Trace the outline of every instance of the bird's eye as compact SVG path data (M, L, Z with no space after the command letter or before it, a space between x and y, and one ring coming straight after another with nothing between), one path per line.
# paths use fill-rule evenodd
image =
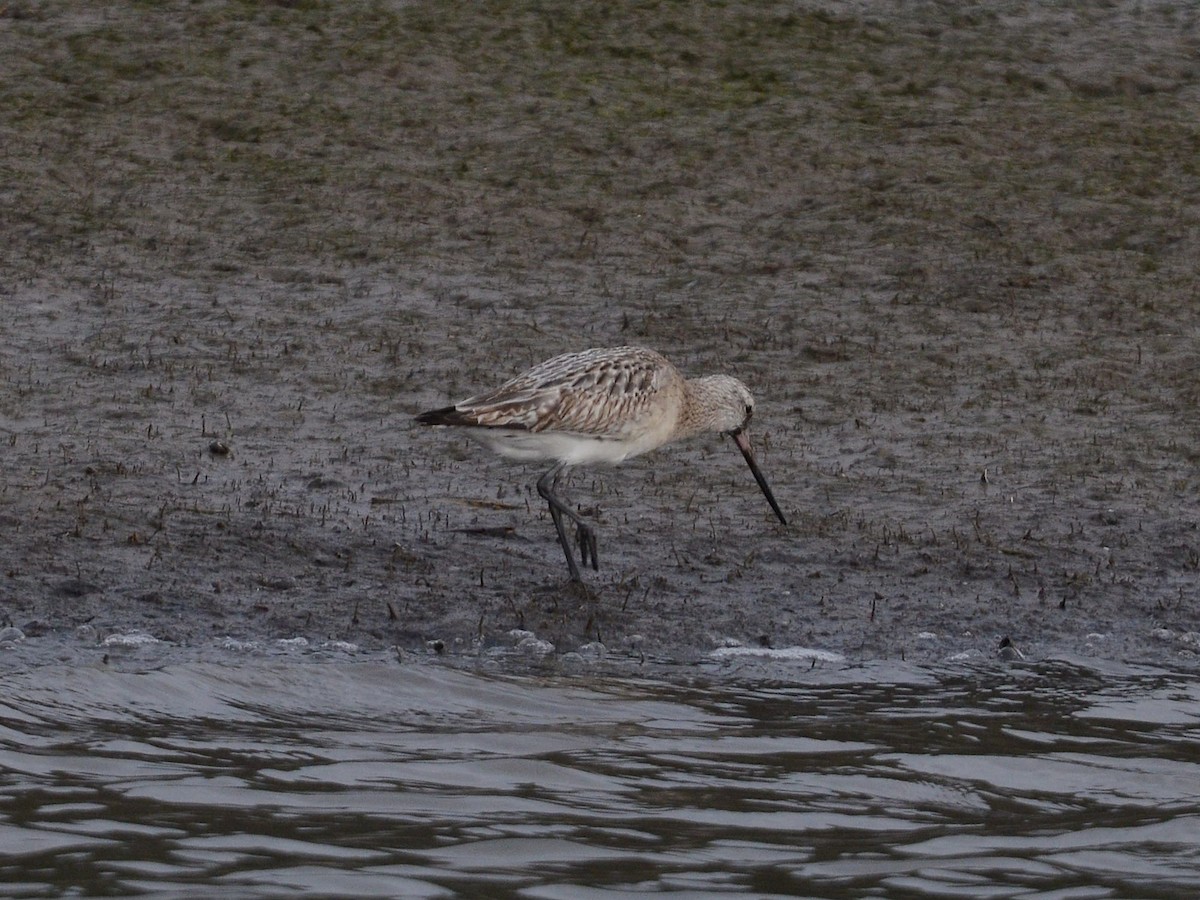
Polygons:
M753 406L747 405L745 409L745 415L747 420L750 419L753 413Z

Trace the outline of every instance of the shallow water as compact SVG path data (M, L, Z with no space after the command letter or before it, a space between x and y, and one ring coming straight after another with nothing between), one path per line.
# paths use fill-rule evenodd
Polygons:
M1200 873L1200 678L1145 670L1097 670L1066 662L984 669L933 670L897 667L723 666L678 682L476 674L438 665L381 661L353 664L284 661L173 665L140 674L97 668L41 668L5 675L0 719L0 895L321 896L613 897L637 891L827 897L1193 897Z

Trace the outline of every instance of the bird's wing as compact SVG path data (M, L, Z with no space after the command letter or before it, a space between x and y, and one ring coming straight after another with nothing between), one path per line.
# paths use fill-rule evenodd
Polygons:
M456 404L454 408L461 418L478 427L513 428L534 432L555 431L586 435L620 437L628 427L654 405L660 393L679 375L668 361L655 352L638 348L615 348L567 354L544 362L491 391Z

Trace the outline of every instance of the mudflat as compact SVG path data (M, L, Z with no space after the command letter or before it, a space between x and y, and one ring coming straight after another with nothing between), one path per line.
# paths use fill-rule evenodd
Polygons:
M1022 652L1193 667L1200 648L1200 294L1200 17L1188 3L575 3L194 2L83 4L31 0L0 5L0 618L0 647L21 665L93 657L145 635L180 653L203 654L302 638L312 647L473 655L522 644L547 657L690 663L723 646L816 648L856 659L944 660L995 656L1005 637ZM411 415L473 394L561 351L622 344L652 346L690 374L730 372L756 392L755 452L791 524L779 526L730 441L716 437L670 448L618 468L577 470L568 490L598 527L600 568L572 587L531 467L507 463L451 434L413 427Z

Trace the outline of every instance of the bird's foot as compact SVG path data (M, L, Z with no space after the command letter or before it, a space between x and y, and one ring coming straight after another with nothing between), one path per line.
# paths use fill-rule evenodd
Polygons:
M590 564L594 570L598 570L597 538L595 530L589 525L578 521L576 537L580 552L581 562L585 567Z

